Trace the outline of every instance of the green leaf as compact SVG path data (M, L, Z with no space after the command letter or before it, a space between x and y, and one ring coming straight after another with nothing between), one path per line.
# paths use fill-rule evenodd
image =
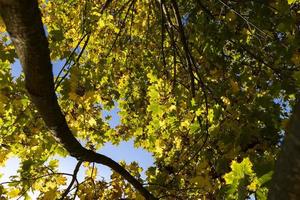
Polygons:
M298 2L298 0L288 0L288 4L292 4Z
M60 162L56 159L52 160L49 162L49 167L52 169L56 169L58 167L59 163Z
M258 178L258 180L260 184L261 185L262 185L270 181L272 178L274 172L272 171L269 172Z

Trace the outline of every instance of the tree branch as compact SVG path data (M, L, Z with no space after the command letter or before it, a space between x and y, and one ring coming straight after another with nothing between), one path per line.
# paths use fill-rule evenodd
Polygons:
M179 31L180 39L182 43L184 51L186 55L186 58L188 66L189 73L191 81L190 85L193 99L196 95L195 82L194 78L193 69L190 52L189 50L187 37L186 37L184 29L178 7L176 0L171 0L172 6L174 11L175 17L178 27Z
M80 161L76 164L72 177L72 179L69 185L62 195L60 199L63 200L69 193L73 185L77 179L77 175L79 170L82 163L82 161Z

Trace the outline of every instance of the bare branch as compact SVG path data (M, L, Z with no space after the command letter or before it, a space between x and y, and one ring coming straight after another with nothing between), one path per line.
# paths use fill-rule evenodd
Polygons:
M78 172L82 163L82 161L80 161L76 164L72 177L72 179L69 185L65 191L62 195L60 199L62 200L67 196L71 189L75 181L76 181Z

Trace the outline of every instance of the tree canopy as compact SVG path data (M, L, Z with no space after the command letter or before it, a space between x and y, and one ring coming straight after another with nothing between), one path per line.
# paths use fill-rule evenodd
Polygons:
M296 0L250 0L246 1L224 0L118 0L50 0L0 0L0 140L0 165L4 166L7 159L15 155L22 161L17 174L8 182L0 183L0 199L24 198L30 200L29 191L38 191L40 199L135 199L246 199L251 196L261 200L268 199L298 199L300 183L300 106L299 99L300 73L300 3ZM118 163L97 152L106 141L114 144L134 138L135 145L153 153L155 164L147 170L145 180L141 179L139 163ZM60 173L55 155L75 157L79 162L71 174ZM120 109L121 124L112 129L101 113L116 106ZM110 180L99 180L93 163L104 164L114 170ZM24 71L19 78L13 77L10 66L19 58ZM58 75L53 76L51 63L58 60L65 62ZM81 165L86 166L87 172L84 182L78 182L76 176ZM67 184L67 175L73 179Z

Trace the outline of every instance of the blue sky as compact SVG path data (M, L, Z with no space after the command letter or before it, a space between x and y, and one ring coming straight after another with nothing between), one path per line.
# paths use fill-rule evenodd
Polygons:
M148 152L140 148L135 148L132 140L126 142L122 142L117 146L110 143L106 143L98 152L103 154L113 159L118 162L122 160L126 161L128 163L135 161L139 163L140 167L144 169L141 176L145 177L145 170L152 165L154 161L152 155ZM8 160L5 167L0 168L0 173L4 175L0 178L0 182L8 181L9 176L16 174L17 168L18 170L19 160L15 157ZM62 172L73 172L74 169L77 162L73 157L61 158L57 157L60 161L60 165L59 170ZM119 110L117 106L109 111L105 111L102 113L102 117L109 115L113 116L109 122L112 129L120 123L120 118L118 114ZM96 165L98 168L98 176L107 179L109 179L111 172L109 168L102 165ZM18 77L22 73L22 69L18 60L12 65L12 73L14 77ZM61 61L53 62L53 73L57 75L59 71L64 63ZM82 167L78 175L79 180L83 180L84 171Z

